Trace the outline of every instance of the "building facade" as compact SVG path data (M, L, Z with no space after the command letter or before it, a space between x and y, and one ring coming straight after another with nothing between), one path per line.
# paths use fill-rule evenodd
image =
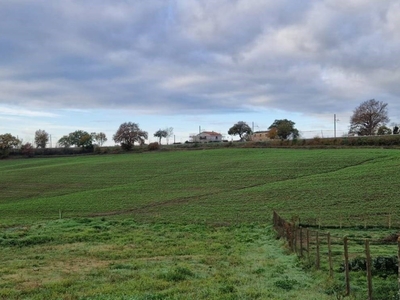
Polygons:
M193 142L222 142L222 135L219 133L212 131L204 131L200 133L191 137Z

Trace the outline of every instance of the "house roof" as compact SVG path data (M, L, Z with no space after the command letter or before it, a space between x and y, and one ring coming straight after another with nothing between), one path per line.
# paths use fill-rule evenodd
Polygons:
M213 136L221 136L221 134L213 131L204 131L202 132L198 135L203 134L207 134Z

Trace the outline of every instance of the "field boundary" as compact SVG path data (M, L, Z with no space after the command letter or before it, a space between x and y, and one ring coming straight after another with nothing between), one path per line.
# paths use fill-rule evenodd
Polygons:
M344 283L338 287L334 293L340 298L352 294L350 271L365 271L367 296L367 299L373 299L373 273L386 272L390 269L397 271L397 280L398 286L395 296L400 297L400 235L392 236L392 239L372 239L341 237L337 235L332 235L328 232L323 232L314 228L310 229L295 222L289 222L280 217L276 211L273 212L273 225L278 237L284 239L287 243L289 250L310 266L316 270L320 270L327 273L330 278L339 277L337 273L344 275ZM371 245L393 245L393 257L371 256ZM333 247L335 247L335 254L333 254ZM340 252L341 259L337 259ZM355 265L356 262L361 265ZM357 250L351 251L352 248Z

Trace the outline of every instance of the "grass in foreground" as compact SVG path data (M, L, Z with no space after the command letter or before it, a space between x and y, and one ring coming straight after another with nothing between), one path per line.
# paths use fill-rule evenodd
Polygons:
M317 287L315 281L298 266L295 257L286 253L279 241L275 240L271 228L257 225L245 225L226 227L215 227L203 225L139 224L131 219L122 220L102 219L97 218L61 220L35 224L25 227L7 228L0 239L2 263L0 274L0 298L5 299L329 299L323 287Z

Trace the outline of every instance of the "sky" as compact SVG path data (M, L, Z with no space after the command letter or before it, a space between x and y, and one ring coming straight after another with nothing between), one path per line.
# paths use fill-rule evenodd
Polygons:
M350 117L354 109L364 101L374 99L388 103L390 124L400 123L400 2L396 0L182 0L77 0L59 1L37 0L1 0L0 5L0 134L10 133L26 142L33 142L35 131L41 129L50 133L52 147L64 135L77 130L106 133L108 140L107 145L115 145L112 137L122 122L135 122L149 134L149 142L158 140L153 135L159 128L174 127L174 142L185 142L191 135L203 130L220 132L227 139L238 139L227 135L229 128L239 121L245 121L255 130L265 130L277 119L290 119L305 138L334 136L334 122L338 137L347 133Z

